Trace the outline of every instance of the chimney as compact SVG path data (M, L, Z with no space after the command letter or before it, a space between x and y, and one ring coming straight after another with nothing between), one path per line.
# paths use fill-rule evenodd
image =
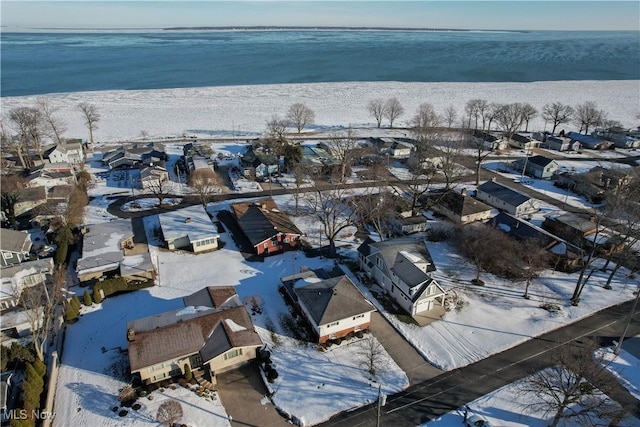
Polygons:
M496 177L492 177L491 180L492 182L496 182Z
M189 217L188 217L186 218L185 219L185 223L191 223L192 221L193 220Z
M128 329L127 334L127 341L132 342L130 341L134 341L135 337L135 331L132 329Z
M267 205L266 204L262 204L262 208L263 210L267 210Z

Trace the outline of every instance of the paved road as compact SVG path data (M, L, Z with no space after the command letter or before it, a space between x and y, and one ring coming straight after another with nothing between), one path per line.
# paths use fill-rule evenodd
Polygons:
M456 409L482 396L550 365L549 351L564 345L580 346L587 337L597 337L606 343L620 336L632 307L633 301L606 309L580 321L528 341L518 346L465 367L451 371L416 385L389 397L381 415L381 426L404 426L417 425L431 420L443 414ZM322 425L329 426L351 427L375 425L376 413L374 404L348 413L339 414ZM621 403L633 416L640 417L640 402L619 385L610 397ZM637 308L627 336L640 334L640 308Z

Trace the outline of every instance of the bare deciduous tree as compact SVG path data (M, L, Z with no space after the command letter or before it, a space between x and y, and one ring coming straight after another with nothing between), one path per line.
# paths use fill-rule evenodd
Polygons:
M437 148L440 153L439 160L437 166L438 171L441 172L445 179L445 190L450 189L466 175L466 168L462 167L459 163L463 155L462 148L462 142L455 138L444 138L438 142Z
M350 226L354 225L355 211L345 202L352 195L344 185L338 184L329 189L323 189L316 185L314 191L305 193L304 197L310 210L322 225L323 233L329 242L329 256L335 256L336 252L335 241L341 231Z
M598 109L596 103L588 101L575 107L574 118L576 123L580 125L580 132L584 131L587 135L590 127L599 125L606 119L605 114L602 110Z
M288 125L288 121L278 115L273 115L266 123L267 127L266 131L268 138L282 143L286 142L286 130Z
M466 226L457 228L454 237L454 243L459 250L473 263L476 268L476 276L471 283L481 285L485 283L480 278L480 272L490 270L496 272L504 271L507 266L506 262L511 262L504 260L513 256L513 240L501 231L486 225L477 223Z
M326 143L332 155L338 158L340 162L340 167L339 182L344 182L353 160L357 153L358 141L352 129L350 128L345 131L331 133Z
M434 128L438 126L440 122L440 118L431 104L423 103L418 108L418 110L412 120L412 131L416 140L421 141L430 140L435 132Z
M385 101L384 110L384 116L388 119L390 124L390 128L393 128L393 123L404 113L404 109L397 98L393 97Z
M158 199L158 206L162 207L164 201L171 193L174 189L174 183L170 180L165 180L158 178L148 182L147 187L147 191L156 198Z
M444 111L443 117L444 123L446 123L448 128L451 128L453 124L457 119L458 115L457 111L454 106L448 106Z
M376 121L378 129L381 127L381 123L385 116L385 101L379 98L375 98L377 99L370 100L367 105L367 110L374 118Z
M200 200L201 203L205 209L212 195L220 192L220 188L222 185L222 181L219 175L211 169L198 169L189 176L188 184Z
M552 134L554 134L558 126L562 124L568 123L571 121L574 111L572 107L568 105L563 104L559 102L544 105L542 115L543 119L552 123L553 125L552 130Z
M513 136L520 128L524 122L523 107L521 103L513 103L509 104L504 104L497 110L495 120L500 127L506 139L511 140Z
M542 271L547 268L550 260L550 253L535 240L527 239L514 246L519 251L518 256L522 259L523 263L525 280L525 291L523 296L525 299L529 299L529 289L533 279L537 278Z
M486 118L485 116L489 105L487 101L482 99L472 99L466 103L465 107L465 111L468 117L468 127L471 128L471 120L473 119L475 123L473 129L479 129L478 122L481 121L482 129L485 129L485 122Z
M528 132L528 128L530 120L536 117L538 113L537 109L535 109L532 105L528 103L523 103L525 104L521 104L521 112L525 125L525 132Z
M289 109L287 114L287 118L296 128L299 135L308 124L313 124L315 117L314 111L302 103L294 103Z
M17 155L22 166L25 168L31 167L32 164L29 147L31 131L30 129L33 118L33 108L27 107L16 107L18 108L11 109L8 116L13 128L17 133L17 138L10 140L13 150Z
M63 301L62 289L66 281L66 277L67 273L65 265L57 266L53 274L51 287L49 286L44 276L41 272L41 282L33 286L22 289L15 288L15 295L31 329L36 355L40 361L45 361L46 348L56 319L56 309Z
M362 363L366 368L370 375L375 375L377 370L382 362L384 356L385 350L376 338L373 335L369 334L363 340L358 343L357 353Z
M159 407L156 415L156 419L159 423L168 427L171 427L182 419L183 415L183 410L181 405L178 401L174 400L169 400L162 403Z
M46 97L38 97L37 102L47 128L47 134L54 139L57 144L62 144L64 141L62 135L66 130L64 122L55 115L59 108L52 105Z
M433 182L436 172L436 168L433 163L429 161L423 156L417 156L412 158L407 162L408 178L405 182L406 186L406 190L410 198L412 215L417 215L421 206L420 201L421 197L429 191Z
M378 188L371 192L360 196L352 204L354 205L358 219L361 224L367 224L372 226L380 237L381 242L387 237L391 230L390 218L396 210L398 206L397 202L394 196L386 189Z
M608 425L612 422L618 422L625 417L625 411L622 407L607 396L601 389L607 389L611 383L611 377L607 370L609 363L604 358L604 352L598 352L596 344L588 341L584 348L576 348L566 345L555 350L551 356L553 362L555 366L535 373L523 380L518 387L518 393L526 398L525 411L533 413L542 413L546 416L553 416L549 426L555 427L563 420L571 424L587 426L594 425L594 420L600 420L603 426Z
M97 128L97 124L101 117L97 107L93 104L86 102L80 102L77 107L82 114L86 124L89 131L89 141L93 148L94 140L94 132Z

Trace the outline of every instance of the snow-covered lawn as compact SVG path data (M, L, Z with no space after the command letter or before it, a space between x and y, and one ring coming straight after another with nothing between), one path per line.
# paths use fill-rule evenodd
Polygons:
M117 397L120 389L126 385L121 373L128 369L128 361L125 355L120 355L119 348L126 348L126 323L130 320L177 308L180 304L178 293L152 288L106 299L102 303L89 308L83 307L81 317L77 323L68 325L57 385L54 426L66 427L71 425L86 426L111 426L115 425L138 426L158 426L155 417L159 404L170 399L179 401L184 411L183 423L194 426L229 426L227 415L219 400L207 400L191 391L178 386L175 390L169 389L152 391L153 401L146 397L137 399L142 406L138 411L128 408L129 413L122 418L112 409L119 405Z
M467 262L454 248L445 242L426 242L438 271L432 274L445 289L458 297L460 308L446 313L442 318L424 327L404 323L388 313L377 303L377 307L389 320L433 365L446 371L467 365L517 345L527 340L585 317L596 311L632 299L637 286L636 281L625 277L629 272L622 267L614 280L613 290L605 290L603 286L609 273L596 270L584 289L579 306L575 307L568 302L576 285L577 275L546 270L531 284L529 301L521 297L524 291L523 283L516 283L483 273L481 277L485 282L485 286L479 287L470 284L471 279L475 278L475 267ZM557 305L560 310L555 314L539 307L547 303ZM374 301L366 287L360 288Z
M326 420L334 414L367 404L376 400L378 393L378 385L382 385L382 393L388 394L400 391L409 385L408 377L385 351L377 364L376 376L369 375L362 353L361 343L369 337L376 338L366 334L362 340L355 338L321 352L312 344L301 344L293 339L279 336L280 344L276 346L270 343L271 359L280 376L272 384L268 384L271 392L275 392L272 398L275 405L285 412L293 415L305 425L314 425ZM265 342L270 342L269 333L263 329L259 329L260 334Z
M617 356L614 353L614 348L609 347L601 350L604 351L604 360L610 363L607 368L610 372L616 376L618 380L636 399L640 399L640 359L622 348ZM640 336L635 336L633 340L640 340Z
M468 403L469 415L477 415L489 422L491 426L508 427L547 427L553 418L554 413L547 416L537 413L530 413L525 410L526 405L538 399L533 394L521 392L520 386L523 380L510 384ZM462 425L465 408L459 408L419 427L446 427ZM628 427L637 426L640 420L634 417L628 417L618 424L621 427ZM560 426L568 427L577 425L573 419L566 423L560 422ZM593 424L597 425L607 425L605 424ZM596 420L601 422L604 420Z

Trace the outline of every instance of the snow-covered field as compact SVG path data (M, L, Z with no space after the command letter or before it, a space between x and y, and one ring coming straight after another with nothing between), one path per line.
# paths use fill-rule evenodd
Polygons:
M455 107L459 117L463 115L465 103L471 99L484 99L491 103L527 102L540 111L546 103L559 102L574 106L591 100L607 113L608 118L620 121L626 127L638 126L640 87L639 81L548 81L527 83L441 83L365 82L235 86L155 90L79 92L47 95L53 105L60 108L56 114L66 123L68 137L87 138L89 133L76 107L79 102L88 102L96 105L101 115L95 135L96 142L116 141L139 137L143 130L152 138L188 135L254 138L266 130L266 122L276 113L283 117L291 103L303 102L315 112L316 124L308 128L318 131L350 127L375 127L374 120L366 110L369 99L397 97L406 111L396 123L401 128L412 118L421 103L430 102L439 113L451 106ZM14 107L34 105L37 97L1 97L2 110L7 111ZM538 116L530 122L529 129L540 130L545 128L544 121Z

